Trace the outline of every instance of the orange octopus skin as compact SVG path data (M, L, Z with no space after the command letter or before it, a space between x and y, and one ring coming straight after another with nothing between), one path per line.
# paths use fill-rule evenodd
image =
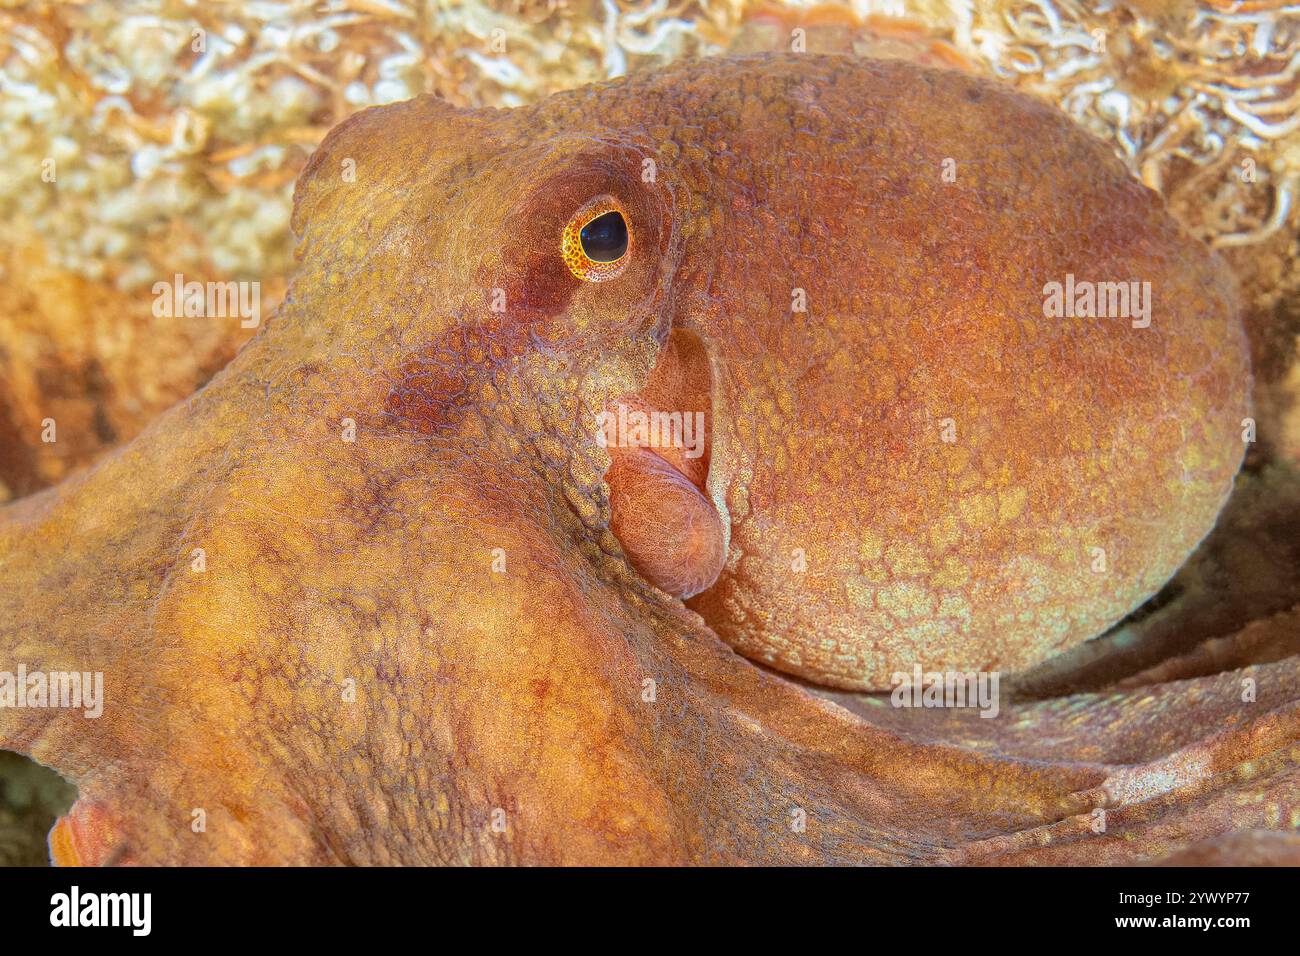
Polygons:
M1239 462L1249 376L1228 278L1108 153L1049 108L974 78L895 63L805 55L703 60L498 112L456 110L431 97L362 112L331 132L296 186L299 269L284 305L213 382L92 469L0 511L0 658L37 670L103 671L106 701L97 721L68 710L0 708L0 745L28 754L77 783L80 798L51 839L58 863L1081 863L1295 851L1281 835L1297 781L1300 679L1291 661L1257 666L1258 697L1242 705L1233 673L1106 694L1004 704L1000 718L892 709L879 697L815 691L755 661L841 688L884 688L894 671L1025 667L1102 630L1164 582L1213 523ZM597 414L622 399L707 414L705 462L663 449L605 450L595 440ZM617 277L583 282L561 255L560 238L575 212L603 193L618 198L635 241ZM1045 319L1043 286L1070 274L1092 281L1151 281L1155 306L1149 329L1118 319ZM718 512L683 570L658 551L683 538L664 531L703 500ZM626 454L652 454L677 491L665 496L605 474Z

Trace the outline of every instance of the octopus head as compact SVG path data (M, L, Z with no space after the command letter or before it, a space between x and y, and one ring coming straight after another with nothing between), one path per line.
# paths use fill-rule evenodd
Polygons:
M498 434L506 466L552 473L583 523L593 561L626 560L625 583L682 599L747 657L827 685L878 690L916 662L938 669L1021 669L1101 632L1159 589L1211 527L1243 455L1236 424L1247 411L1249 372L1231 285L1222 267L1100 146L1046 107L972 78L891 63L772 58L726 65L557 96L535 107L501 113L460 112L429 98L360 115L320 150L299 196L298 218L340 223L349 204L371 208L361 229L306 230L306 262L333 278L345 256L352 276L372 275L394 246L402 250L386 296L344 306L408 313L410 326L438 332L419 359L405 365L386 406L396 422L445 437L460 429ZM397 203L324 182L328 169L355 151Z

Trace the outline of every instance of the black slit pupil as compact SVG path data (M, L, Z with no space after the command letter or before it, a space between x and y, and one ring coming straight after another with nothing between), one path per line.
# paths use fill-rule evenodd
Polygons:
M621 258L627 250L628 242L627 226L621 212L611 211L594 219L580 230L580 240L583 251L594 262L612 262Z

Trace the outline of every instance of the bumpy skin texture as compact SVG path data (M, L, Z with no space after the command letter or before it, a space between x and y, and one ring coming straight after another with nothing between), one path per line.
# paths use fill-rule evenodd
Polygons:
M1167 217L1155 195L1131 179L1102 145L1070 127L1053 111L955 73L916 74L913 82L888 82L892 69L823 77L797 68L765 78L766 98L789 105L755 120L738 94L720 97L723 120L706 134L748 161L743 177L727 177L718 152L694 174L722 215L709 242L721 247L710 277L711 301L692 317L721 356L713 490L726 501L732 532L729 564L717 586L690 604L743 653L818 682L882 690L898 670L1017 670L1096 635L1156 592L1211 527L1242 458L1241 420L1248 412L1248 364L1227 273ZM1125 318L1044 318L1043 287L1068 275L1092 281L1149 280L1154 301L1150 328L1136 328ZM795 287L806 292L806 312L790 310ZM955 183L941 177L947 158L955 161Z
M108 701L98 721L65 710L0 710L0 742L57 769L80 787L80 800L50 838L60 862L1094 862L1218 853L1220 834L1291 826L1300 679L1288 661L1254 668L1258 699L1242 706L1235 675L1005 707L1001 719L892 709L877 699L821 696L734 653L719 633L752 654L829 681L874 685L887 661L1020 665L1105 625L1162 580L1209 525L1240 455L1225 433L1244 406L1246 373L1218 270L1103 153L1045 108L968 79L892 64L803 56L698 62L499 113L463 113L429 98L360 113L332 133L298 184L299 271L283 309L210 385L91 471L6 509L0 528L0 651L32 670L103 670ZM595 415L618 397L641 393L671 335L709 350L713 428L706 491L722 516L730 563L692 611L646 581L612 533L606 454L593 439ZM1083 276L1150 279L1168 308L1144 331L1093 320L1043 324L1040 287L1070 269ZM639 253L616 281L581 284L559 257L558 236L575 208L607 191L625 205ZM1090 578L1075 562L1091 542L1111 550L1111 574ZM941 640L926 622L961 620L1008 628ZM807 551L802 577L778 567L793 547ZM957 419L957 444L938 442L939 416ZM958 183L940 183L940 159L958 158ZM791 313L791 288L807 291L808 313ZM1261 834L1250 852L1291 852Z

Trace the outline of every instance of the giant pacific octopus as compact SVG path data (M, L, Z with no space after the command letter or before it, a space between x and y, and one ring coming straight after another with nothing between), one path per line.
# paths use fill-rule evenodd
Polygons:
M690 62L501 111L459 110L432 96L360 112L332 131L296 184L297 271L284 305L211 383L97 465L0 512L0 660L32 670L104 673L103 717L66 709L0 708L0 741L72 780L80 796L49 838L58 863L1053 863L1294 858L1300 682L1293 658L1190 677L1156 673L1125 688L1004 700L999 715L891 708L891 686L913 670L1023 673L1099 635L1158 591L1212 527L1242 460L1251 378L1231 278L1099 144L1047 105L962 73L839 56L765 55ZM703 453L598 441L598 416L616 407L701 414ZM1045 290L1068 281L1151 283L1151 321L1045 315Z

